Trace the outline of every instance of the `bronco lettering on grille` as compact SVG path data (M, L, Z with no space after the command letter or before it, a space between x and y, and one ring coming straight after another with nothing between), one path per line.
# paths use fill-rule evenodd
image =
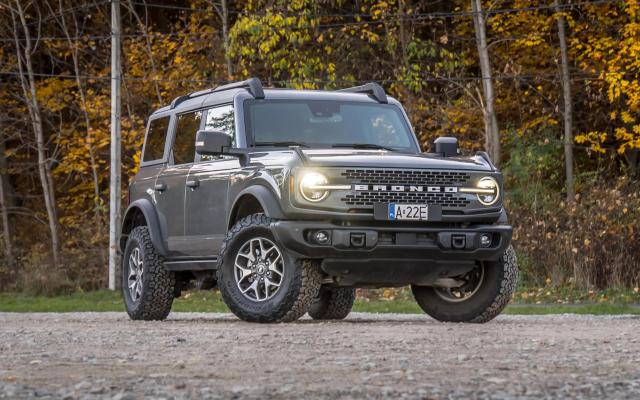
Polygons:
M458 187L440 186L429 186L407 185L365 185L357 184L353 186L353 190L358 191L379 191L384 192L388 191L395 192L423 192L425 191L431 193L458 193Z

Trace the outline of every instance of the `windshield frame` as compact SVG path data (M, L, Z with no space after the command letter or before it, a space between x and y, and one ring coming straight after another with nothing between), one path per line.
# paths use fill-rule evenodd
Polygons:
M401 106L394 101L387 104L338 99L326 100L328 99L299 98L293 97L289 98L246 99L243 103L243 109L244 129L247 143L247 147L254 149L269 149L267 148L282 149L288 148L291 146L256 146L256 142L253 134L250 108L253 103L264 102L274 103L278 102L283 103L318 101L334 101L340 103L347 103L387 107L392 108L398 113L399 119L408 137L409 147L404 147L392 148L396 152L418 154L421 152L421 147L405 112ZM320 143L312 143L300 142L305 149L347 149L351 148L356 149L356 147L333 147L332 144ZM376 150L374 149L364 149L358 148L358 150ZM348 143L348 138L346 138L344 143ZM377 143L365 143L374 145Z

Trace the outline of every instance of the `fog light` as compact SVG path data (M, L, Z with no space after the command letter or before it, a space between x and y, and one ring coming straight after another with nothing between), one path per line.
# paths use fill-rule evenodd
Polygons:
M318 231L312 234L312 240L318 244L326 244L330 241L330 236L328 232L324 231Z
M480 245L485 248L490 246L492 242L492 239L490 234L488 234L484 233L486 234L481 234L480 239Z

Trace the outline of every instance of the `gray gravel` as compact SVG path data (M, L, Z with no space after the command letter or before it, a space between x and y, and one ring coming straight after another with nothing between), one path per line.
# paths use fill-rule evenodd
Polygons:
M631 316L503 316L485 325L443 324L424 316L384 314L355 314L342 322L317 322L306 319L292 324L262 325L245 323L228 314L173 313L166 322L132 322L122 313L21 314L0 313L0 398L132 399L137 398L377 398L551 398L640 399L640 318Z

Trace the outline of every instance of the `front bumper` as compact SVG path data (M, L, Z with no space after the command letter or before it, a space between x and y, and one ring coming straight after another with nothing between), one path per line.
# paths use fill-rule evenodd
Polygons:
M322 260L321 267L325 273L336 278L339 284L351 286L358 285L373 285L432 284L437 278L458 276L467 272L480 261L496 261L510 244L512 233L512 227L508 225L474 225L463 228L438 225L423 226L395 224L342 224L323 221L294 221L282 220L274 223L274 231L278 241L295 257L318 259ZM323 231L330 237L326 244L314 243L313 232ZM483 247L479 241L482 234L490 234L491 241L489 247Z

